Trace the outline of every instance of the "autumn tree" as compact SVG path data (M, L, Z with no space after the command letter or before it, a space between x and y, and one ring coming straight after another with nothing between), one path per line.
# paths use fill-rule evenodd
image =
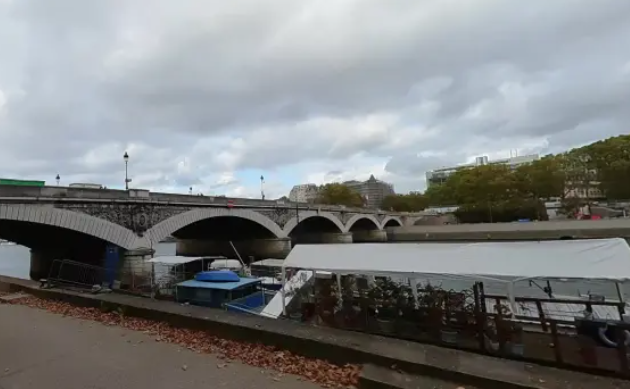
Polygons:
M345 185L337 183L321 185L318 192L317 203L319 204L334 205L341 205L351 207L364 207L364 199L358 192Z

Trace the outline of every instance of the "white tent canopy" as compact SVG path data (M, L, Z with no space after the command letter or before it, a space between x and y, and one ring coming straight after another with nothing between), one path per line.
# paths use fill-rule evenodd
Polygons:
M284 263L284 268L295 268L321 270L342 274L389 275L416 278L412 275L445 275L478 280L489 279L511 283L518 280L535 279L584 279L617 281L630 280L630 248L624 239L611 239L526 242L440 243L398 244L337 244L297 245L290 253Z

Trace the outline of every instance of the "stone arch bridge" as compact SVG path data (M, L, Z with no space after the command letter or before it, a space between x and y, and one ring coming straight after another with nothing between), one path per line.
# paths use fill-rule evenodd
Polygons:
M386 228L413 224L417 218L409 215L386 213L382 211L329 206L319 206L271 201L204 196L174 195L138 190L121 191L51 187L35 188L0 187L0 239L12 241L31 248L32 257L69 258L101 264L106 245L113 245L123 250L128 256L152 249L158 243L171 237L177 238L179 253L194 255L196 250L210 242L238 241L263 251L286 250L294 243L387 241Z
M215 220L220 224L228 222L227 218L240 219L243 236L247 238L290 238L295 231L303 230L307 233L358 234L371 231L383 231L388 227L404 226L406 216L368 213L342 212L337 210L319 209L289 209L285 208L259 209L215 207L183 209L178 213L169 207L156 210L144 204L140 207L115 205L96 206L61 203L63 204L0 204L0 225L24 224L26 229L0 228L0 237L27 246L37 246L37 241L46 237L28 235L28 228L45 227L88 236L120 247L127 250L147 248L195 225ZM231 239L239 240L239 236L235 234ZM371 239L366 234L365 239ZM374 238L377 242L382 239ZM262 228L266 232L259 232ZM340 238L342 242L348 241Z

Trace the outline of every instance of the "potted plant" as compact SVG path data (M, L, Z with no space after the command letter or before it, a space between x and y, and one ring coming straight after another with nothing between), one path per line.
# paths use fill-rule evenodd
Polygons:
M517 322L513 320L503 320L504 326L503 330L507 340L505 344L506 352L512 355L519 356L524 356L523 333L523 328L522 324Z
M394 332L394 321L398 316L398 310L396 306L396 299L393 297L395 293L395 284L388 279L378 280L375 285L368 293L369 297L374 300L375 304L377 327L377 331L381 332L390 333Z
M293 290L294 296L292 302L295 301L295 303L290 305L296 308L289 310L289 318L296 320L305 321L308 316L307 312L314 310L307 307L310 305L315 305L311 303L312 297L312 286L304 286L294 291Z
M323 322L331 326L336 326L334 317L338 302L337 292L334 279L317 279L317 295L318 315Z
M418 312L415 299L410 285L400 285L400 292L396 300L397 316L395 320L396 331L402 338L417 338L418 330L417 322L419 321Z
M443 317L443 327L441 330L441 340L448 344L457 344L458 337L461 330L466 328L467 317L465 311L465 295L460 292L450 291L442 292L442 298L445 309Z
M394 303L390 299L385 299L381 305L381 306L377 308L377 320L379 323L379 331L386 333L395 333L395 320L398 318L399 314L398 310Z
M440 289L434 287L430 284L427 284L423 290L422 293L421 303L426 311L427 317L426 321L430 333L435 336L440 332L444 324L443 295L444 292Z

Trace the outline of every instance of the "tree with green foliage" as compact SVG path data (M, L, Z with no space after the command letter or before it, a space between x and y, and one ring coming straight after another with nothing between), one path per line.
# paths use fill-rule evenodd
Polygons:
M622 199L626 200L630 198L630 135L622 135L593 143L582 148L589 157L591 163L591 167L596 173L596 179L599 183L599 188L607 199L617 200Z
M451 175L443 184L431 187L424 193L428 203L435 206L444 206L468 204L485 204L494 202L507 201L519 196L517 181L515 176L507 165L484 165L477 167L459 170Z
M529 164L522 165L515 170L515 178L520 194L533 199L544 199L559 198L563 197L565 189L565 175L563 174L561 162L556 156L549 155Z
M423 196L428 204L434 206L459 206L458 217L469 222L482 221L507 221L524 218L533 219L544 219L546 214L541 200L560 199L564 207L570 212L581 206L590 206L592 201L601 197L613 200L619 199L630 200L630 135L623 135L601 141L557 155L550 155L515 169L505 165L485 165L462 169L454 173L442 184L429 187Z
M427 188L427 189L423 194L429 206L450 206L457 205L454 194L445 187L446 183L440 185L433 185Z
M533 189L529 187L529 183L534 177L543 176L544 166L541 165L538 169L525 170L518 172L505 165L490 164L460 170L454 173L442 185L430 187L424 194L429 204L439 206L451 206L456 205L460 208L454 214L462 222L470 223L483 222L507 222L525 218L541 220L546 219L546 212L542 212L538 198L533 194L534 190L541 191L543 189Z
M385 197L380 207L385 210L389 210L397 212L418 212L424 210L428 205L426 197L418 192L411 192L408 194L396 194Z
M363 198L359 193L345 185L338 183L332 183L320 186L316 203L330 205L341 205L351 207L363 207L365 202Z

